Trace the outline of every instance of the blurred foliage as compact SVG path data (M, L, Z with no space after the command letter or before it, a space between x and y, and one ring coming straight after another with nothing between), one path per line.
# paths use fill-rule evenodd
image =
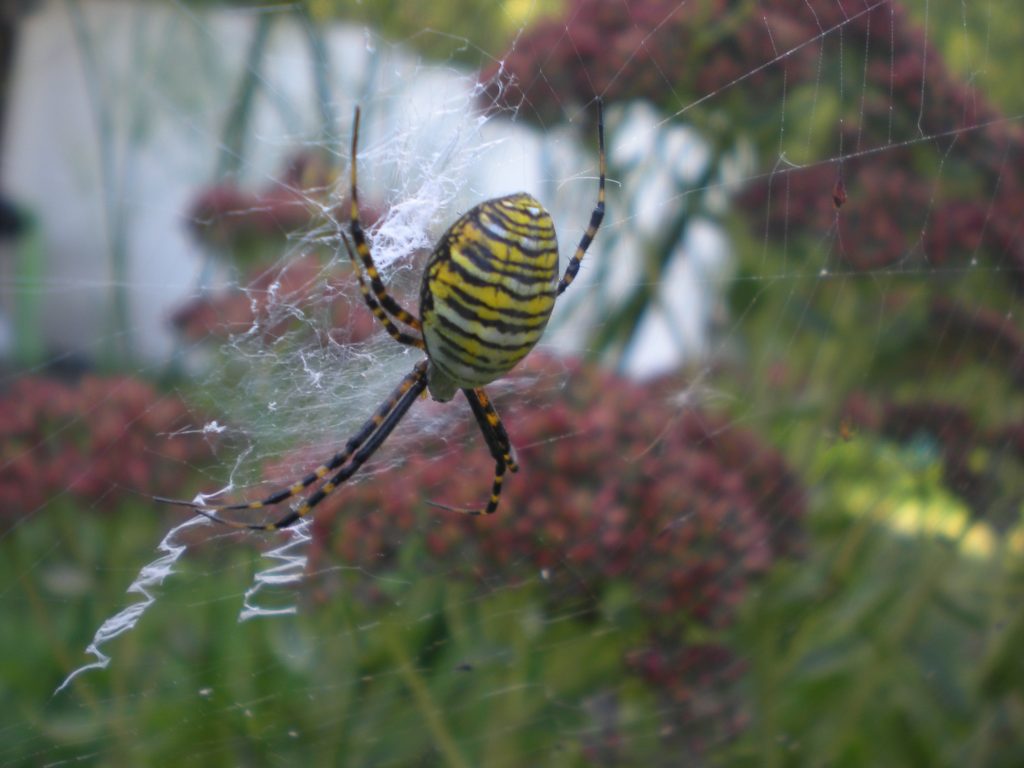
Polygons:
M751 434L701 410L680 410L671 402L683 383L670 380L641 384L603 372L597 366L553 360L535 352L517 375L528 377L531 398L496 397L496 404L519 446L524 472L507 480L500 513L483 520L440 512L424 520L426 498L471 507L486 490L494 466L467 412L441 445L421 446L391 483L363 483L325 504L315 521L316 541L330 551L329 559L378 571L405 559L407 541L419 539L434 562L422 570L483 585L531 583L540 572L546 585L545 607L555 616L600 616L603 629L632 638L616 657L622 673L631 672L656 691L665 705L661 723L665 746L698 756L711 743L730 736L737 723L738 702L727 694L738 669L733 648L719 639L739 605L776 560L800 551L805 499L800 483L778 454ZM609 730L622 731L624 712L615 707L607 713ZM621 607L614 615L600 608L611 599Z
M299 616L237 623L240 598L261 563L243 534L210 539L211 528L190 529L192 552L158 591L158 603L137 628L103 648L114 657L109 670L89 672L52 700L48 694L81 659L81 645L112 609L136 598L123 592L127 581L174 518L154 516L150 505L123 504L115 515L84 515L76 503L56 502L1 543L0 579L20 587L0 626L0 707L20 718L19 728L7 728L0 759L6 765L50 763L91 755L97 763L143 765L413 764L468 765L678 765L681 759L723 765L1018 765L1024 755L1020 694L1024 680L1019 654L1024 576L1020 547L977 536L977 525L895 534L886 523L897 508L914 515L967 519L966 511L941 485L941 468L896 445L857 437L822 454L806 472L821 496L802 558L779 561L757 581L729 628L685 634L689 643L654 645L637 607L651 597L633 588L573 591L571 581L545 579L513 552L509 564L523 566L520 579L495 578L459 554L439 560L428 537L393 531L402 551L383 565L320 569L299 594L281 586L282 598L304 605ZM393 518L389 509L347 509L347 532ZM379 482L357 487L357 497L381 496ZM420 531L434 528L429 519L419 498ZM372 552L372 538L352 543Z
M136 489L146 488L155 493L168 492L189 476L188 464L209 455L202 435L193 431L168 441L167 436L194 423L195 416L177 396L158 394L150 384L131 376L84 376L75 380L40 375L18 378L0 393L0 524L10 526L44 509L54 497L86 507L111 508Z
M978 90L992 100L1007 114L1019 114L1021 106L1021 92L1016 81L1017 75L1024 66L1024 55L1020 43L1024 36L1024 18L1014 0L1002 0L991 3L904 3L909 14L919 26L927 26L930 39L941 52L946 62L961 80L972 82Z
M960 80L900 2L869 6L850 0L793 4L772 0L756 4L711 0L677 9L670 0L638 0L628 3L576 0L563 19L534 25L503 65L511 79L504 98L530 104L523 113L543 121L559 119L567 104L587 102L599 93L608 101L644 98L659 106L667 117L694 122L719 149L715 166L728 162L730 147L749 141L775 170L751 175L730 216L737 270L728 299L729 317L744 319L721 341L740 354L719 369L716 383L734 392L743 408L768 422L780 404L790 404L784 433L773 435L799 467L809 463L824 428L857 417L859 426L908 441L932 440L946 459L946 481L982 515L1001 518L1003 527L1019 521L1024 495L1024 400L1019 392L1024 361L1024 330L1014 312L1024 288L1024 241L1018 221L1024 206L1024 130L986 97L973 80ZM664 214L675 223L666 230L684 232L695 212L682 203ZM595 356L616 338L607 326L594 329L587 349ZM663 263L644 280L656 286L669 267ZM842 43L822 31L842 28ZM806 118L799 131L783 129Z
M774 171L753 175L730 219L738 268L729 297L728 349L712 380L735 397L734 416L780 446L811 488L814 530L807 561L775 568L771 584L753 600L739 642L751 661L753 725L738 764L1014 765L1021 761L1019 667L1005 658L1005 645L1016 637L1012 606L1020 599L1020 526L1024 500L1024 400L1021 396L1024 336L1016 309L1024 279L1024 243L1018 221L1024 202L1024 135L1018 123L1019 95L1004 88L1022 50L1007 45L1005 65L986 49L1001 7L1011 29L1022 22L1014 7L988 5L992 18L967 23L965 8L927 6L928 40L903 3L812 2L696 2L676 11L668 0L615 3L577 1L561 22L542 23L526 34L505 64L514 79L506 98L530 105L522 114L546 124L599 94L609 101L643 98L660 106L664 115L693 123L718 147L720 164L734 147L749 141ZM875 514L857 519L849 498L870 499ZM933 541L933 529L961 531L953 541ZM1002 91L990 102L980 84L999 81ZM684 230L693 212L680 206L677 229ZM842 46L822 31L842 26ZM950 69L935 42L956 58Z
M911 449L870 437L856 437L819 455L807 472L820 495L808 560L781 564L742 614L737 631L750 668L745 683L756 718L753 727L727 753L726 766L862 765L1015 766L1024 762L1023 668L1018 654L1024 589L1024 530L1004 539L985 524L971 522L970 511L943 487L941 464Z
M240 535L216 540L188 558L139 628L111 644L112 668L80 678L68 694L42 702L79 660L81 644L125 597L122 590L170 520L126 499L109 516L60 474L34 514L0 541L1 584L19 584L0 629L0 710L20 713L19 728L6 730L0 763L36 764L96 755L106 764L676 765L684 758L733 765L1018 765L1024 762L1022 500L1024 496L1024 336L1016 310L1024 281L1022 140L1011 76L1022 54L1010 41L1020 18L965 21L976 9L929 6L929 41L905 4L746 2L570 2L565 16L528 28L507 61L529 106L519 113L548 124L600 92L610 101L645 98L712 135L720 157L747 141L765 158L808 164L754 177L729 219L738 264L730 289L729 355L708 368L707 385L726 395L727 415L679 405L685 379L639 385L590 369L526 370L541 383L527 408L499 400L527 470L510 481L502 515L487 521L456 520L428 508L424 499L461 500L491 477L486 452L458 430L383 479L354 487L316 518L315 575L296 598L307 608L298 618L237 624L238 602L259 562ZM311 4L308 18L357 17L444 59L509 49L504 36L523 23L518 4L478 8ZM198 217L230 249L308 220L271 191ZM87 470L121 454L65 414L10 445L86 446ZM118 461L189 465L128 441L99 495L118 488ZM248 319L230 309L216 319L185 313L178 325L195 339ZM854 66L812 41L842 22L845 54L867 55ZM254 214L240 229L220 228L216 211ZM922 134L936 139L894 147L892 137ZM80 406L88 414L118 398L110 393ZM819 86L842 81L845 101ZM801 131L779 128L799 114ZM769 67L779 49L795 53ZM67 466L60 454L43 467Z
M481 3L476 0L448 0L436 3L411 3L398 0L299 0L294 6L297 12L308 17L311 23L320 25L335 21L363 23L391 41L407 45L425 55L438 60L453 59L472 66L484 66L506 51L509 42L523 27L542 19L558 16L565 6L565 0L504 0L492 3ZM274 0L260 0L256 2L215 0L189 0L189 5L221 7L234 4L249 9L265 7L269 10L280 10L282 5Z
M521 372L550 400L544 408L499 401L518 434L530 472L511 486L501 515L480 521L429 508L426 498L460 496L478 478L486 488L491 468L484 447L469 439L472 423L448 437L462 448L433 446L441 461L412 456L388 487L366 482L336 496L317 513L308 579L284 601L303 600L308 610L300 620L264 620L233 629L239 605L223 596L242 593L256 566L245 544L255 536L223 536L223 552L203 553L218 543L204 526L180 534L196 551L160 591L159 604L134 631L102 648L116 657L113 671L87 674L52 702L47 718L7 743L6 763L45 753L47 761L97 749L109 762L238 762L273 750L312 760L334 753L343 764L411 763L432 756L446 765L523 765L536 753L555 750L559 764L656 764L666 749L698 755L733 737L741 722L741 703L733 693L740 666L724 638L740 602L778 557L799 551L803 491L777 454L752 435L699 412L680 413L669 402L679 383L638 384L586 367L537 357ZM22 521L6 542L6 583L21 579L25 596L0 636L0 655L12 660L27 627L61 625L25 668L10 670L9 708L68 674L80 651L65 646L104 622L97 612L125 602L126 563L142 563L159 530L151 508L109 504L125 477L137 487L157 486L129 465L185 469L192 458L182 452L158 455L131 439L137 425L152 442L178 417L175 404L134 381L87 384L83 403L67 387L54 392L26 379L56 409L53 419L38 418L33 445L86 444L87 460L71 479L93 478L83 493L100 494L109 515L83 515L79 489L42 498L41 513ZM125 685L141 703L121 710L101 705ZM132 414L118 414L120 387L131 392ZM124 739L138 729L163 733L162 738ZM585 433L586 444L564 438Z
M104 649L114 656L109 670L87 673L69 691L47 701L49 693L81 658L80 642L104 619L104 612L126 600L124 563L137 563L147 555L137 542L157 539L166 524L142 508L107 520L53 509L44 525L25 525L0 565L5 584L22 578L23 603L0 626L1 703L7 713L21 712L30 701L38 713L13 732L8 728L0 753L4 765L54 763L88 754L99 764L149 765L414 764L517 766L527 764L589 764L586 754L614 755L615 739L628 739L624 754L655 759L658 754L658 700L637 679L621 674L622 657L639 638L639 627L596 632L596 616L613 621L623 612L622 598L601 600L594 616L564 617L544 609L550 589L541 581L482 593L472 585L422 576L424 551L414 542L386 580L355 568L338 575L339 592L298 617L237 624L238 602L224 597L241 594L249 584L256 557L237 537L189 559L159 592L159 606L134 630ZM614 733L605 734L603 707L622 713ZM26 632L35 633L44 626L45 641L25 644ZM51 538L54 529L64 533L57 547ZM361 598L383 590L384 599Z
M389 39L407 44L429 57L444 60L450 57L473 66L481 66L502 55L507 49L509 40L524 27L539 20L560 15L566 0L507 0L491 3L481 3L474 0L449 0L437 3L413 4L399 0L386 0L382 2L362 2L358 0L308 0L311 15L317 20L336 19L366 23Z

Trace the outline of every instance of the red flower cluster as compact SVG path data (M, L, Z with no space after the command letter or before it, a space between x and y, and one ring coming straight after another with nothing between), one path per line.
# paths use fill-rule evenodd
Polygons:
M295 327L295 316L289 311L275 311L272 305L311 306L318 302L329 303L330 318L322 326L331 328L331 340L342 343L363 340L374 330L371 316L346 300L334 300L330 283L335 279L354 290L355 280L344 258L340 270L332 261L337 254L332 246L330 255L325 259L315 239L308 241L309 248L268 270L267 262L280 260L283 239L291 233L308 234L319 224L326 226L329 237L337 236L338 222L348 222L348 211L339 205L329 210L327 202L334 190L334 170L322 154L306 151L293 156L281 177L261 192L249 192L227 182L199 192L188 215L195 234L244 268L239 287L203 294L185 304L172 316L172 325L190 341L224 340L233 334L248 332L259 322L262 338L271 342ZM380 214L364 203L361 217L365 227L373 223Z
M274 341L295 327L295 317L290 311L273 311L270 302L307 307L319 302L328 302L330 317L324 323L331 340L340 343L351 343L367 339L375 330L374 319L361 303L347 298L331 300L332 284L344 284L351 288L357 281L347 265L328 271L316 255L306 254L289 260L283 268L255 268L244 288L238 287L200 296L187 302L174 313L171 319L173 325L184 338L196 342L215 340L224 341L232 335L250 331L257 322L261 324L261 338L268 342Z
M708 752L713 746L735 739L748 724L748 717L732 692L732 685L745 673L745 667L728 648L718 644L699 643L680 647L664 644L638 648L627 656L626 665L635 674L658 690L664 700L664 711L685 711L694 715L673 727L671 732L662 731L661 736L666 745L676 743L681 748L700 755Z
M427 506L428 499L461 505L488 491L493 464L469 414L443 443L435 440L380 480L358 483L325 504L315 521L315 542L347 562L378 571L395 561L407 540L424 541L428 558L443 572L488 583L543 580L552 605L573 606L596 604L608 586L628 586L633 608L651 635L651 649L670 668L652 678L648 665L642 665L646 679L671 688L693 684L693 671L673 666L691 626L726 627L752 584L782 554L798 551L806 499L799 481L777 452L729 422L675 402L681 382L638 383L581 363L569 363L534 354L518 375L529 377L529 400L499 397L497 403L517 447L522 471L508 478L501 507L494 517L472 518Z
M589 366L535 357L522 369L535 393L526 405L497 400L519 452L522 473L509 477L499 513L491 518L472 518L442 511L425 535L430 554L468 574L499 571L559 574L590 589L619 577L634 583L644 608L674 621L726 624L752 577L764 571L778 555L795 550L805 503L802 488L776 452L724 420L670 404L669 383L639 384ZM458 504L471 501L469 487L484 494L494 466L468 415L442 445L434 443L407 460L388 483L362 483L344 493L344 513L336 505L316 519L319 539L347 561L379 568L417 525L428 498Z
M196 435L168 440L166 435L194 421L178 398L159 394L143 381L125 376L103 378L88 376L73 382L42 376L19 378L0 397L0 509L7 521L31 514L50 501L68 496L93 504L111 505L132 494L179 493L190 463L209 455L202 437Z
M543 122L560 119L566 102L587 102L599 93L608 101L645 98L670 113L711 96L697 111L724 110L745 131L777 131L778 121L765 120L763 104L783 104L782 93L855 76L847 90L863 94L857 113L844 115L842 146L849 154L880 147L845 163L842 171L848 202L840 213L841 257L856 269L877 269L922 253L928 265L942 265L980 255L1008 265L1018 288L1024 290L1024 242L1018 224L1024 205L1024 134L1015 121L1007 119L970 84L956 79L899 2L880 3L869 9L861 0L762 0L755 5L728 0L681 4L672 0L572 0L564 18L539 24L519 41L513 54L486 74L488 97L531 105L526 114ZM805 168L774 174L752 184L740 202L760 228L768 214L768 234L781 240L805 231L817 237L831 228L836 216L832 195L838 171L833 165L810 164ZM894 143L923 136L937 136L933 166L943 157L943 172L899 170L921 168L919 144L900 149ZM864 67L843 66L839 58L855 51L867 57ZM978 201L978 189L992 190L992 199ZM923 252L912 248L921 240Z
M697 20L721 14L730 2L719 0L712 9L704 10L708 4L680 3L675 0L648 0L624 2L612 0L571 0L563 18L547 20L534 26L517 44L512 54L484 73L488 101L499 97L508 103L521 103L525 97L531 108L530 116L541 122L558 121L564 116L564 102L586 102L601 93L609 103L620 99L645 97L662 104L673 87L679 94L678 83L666 84L666 72L672 79L691 71L692 50L691 41Z
M231 183L222 183L202 191L193 202L188 217L194 232L201 239L226 248L237 249L244 243L257 239L281 239L291 233L308 231L311 223L324 214L324 202L333 186L334 170L322 154L305 151L293 156L279 179L260 192L248 192Z
M929 266L941 266L983 257L1009 266L1018 289L1024 289L1024 241L1016 224L1024 202L1024 134L969 84L957 80L899 3L885 3L866 13L862 3L829 1L806 4L798 8L771 1L764 25L775 30L775 20L782 13L803 27L797 39L813 40L824 30L843 23L844 46L854 45L868 56L863 111L844 120L843 146L854 152L873 147L887 148L844 164L843 171L850 201L839 216L840 255L849 265L861 270L877 269L921 255ZM817 165L754 184L741 202L760 221L768 208L769 234L780 239L805 231L816 234L827 230L835 215L826 193L837 175L834 167ZM944 154L944 173L903 170L922 167L919 149L891 147L901 137L916 137L923 134L955 139L954 151ZM801 69L795 72L786 61L788 83L809 82L819 74ZM978 189L994 190L992 199L978 199ZM806 47L818 56L819 43ZM745 61L746 66L757 66L758 61Z

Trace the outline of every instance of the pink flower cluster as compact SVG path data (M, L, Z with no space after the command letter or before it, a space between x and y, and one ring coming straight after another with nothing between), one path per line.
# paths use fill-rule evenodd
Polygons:
M258 193L245 190L228 181L198 192L187 216L198 239L215 246L219 254L230 257L243 271L237 288L202 294L179 307L170 321L183 337L191 341L224 340L233 334L248 332L258 322L264 338L270 342L295 329L294 316L284 311L272 318L271 301L307 306L319 301L329 302L330 319L323 324L331 329L331 340L342 343L363 340L373 331L373 320L358 301L332 299L332 284L344 285L350 293L355 291L356 281L343 254L339 265L335 262L340 244L332 244L328 255L315 239L308 241L308 249L280 262L285 237L292 234L308 234L318 226L324 226L330 239L338 235L339 226L347 230L348 210L341 204L330 207L335 170L321 153L306 151L295 154L280 177ZM362 223L369 227L380 213L363 203ZM270 261L279 262L279 266L266 267Z
M700 755L707 753L714 746L735 739L748 726L749 716L733 693L732 687L746 671L746 667L725 645L710 643L697 643L681 646L663 642L636 649L626 657L626 667L659 692L665 712L686 712L689 716L661 729L662 744Z
M52 501L68 498L107 508L128 497L148 498L155 493L179 493L193 463L209 455L203 439L197 435L167 439L167 435L194 421L178 398L156 392L150 385L129 376L103 377L87 376L73 382L45 376L18 378L0 397L0 510L8 522L31 514Z
M313 221L324 215L324 204L333 188L334 170L322 154L310 150L294 154L279 178L259 192L247 191L230 182L222 182L200 192L193 202L187 216L196 237L221 247L236 249L245 243L258 239L282 239L291 233L307 231Z
M639 586L640 599L653 613L717 626L727 622L751 577L764 571L777 556L797 550L805 500L800 484L775 451L723 419L671 404L671 382L640 384L585 364L556 361L535 355L519 374L530 378L532 394L525 403L498 398L498 407L519 450L522 473L508 476L499 514L482 520L440 510L424 534L429 552L440 561L458 562L467 575L496 570L561 573L590 586L623 577ZM470 504L489 490L493 464L467 408L466 417L442 444L431 443L412 455L383 483L363 482L341 493L327 512L317 515L320 540L346 560L379 567L420 523L425 500L440 500L457 506Z
M324 344L327 336L336 343L350 343L368 338L375 330L375 319L358 299L331 298L332 286L346 286L346 290L352 292L356 278L347 264L326 268L319 256L312 254L304 254L291 259L282 267L253 269L243 286L198 296L188 301L175 311L170 321L182 337L193 342L223 341L235 334L248 332L258 323L265 341L272 342L295 328L295 317L289 312L281 312L271 321L270 303L285 301L291 305L308 307L319 301L329 302L329 319L325 321Z
M727 627L752 584L778 557L799 551L806 500L802 485L777 452L729 421L677 403L683 383L675 379L640 384L583 363L552 359L534 353L519 374L530 381L528 398L497 398L496 404L518 449L521 472L507 477L501 507L493 517L473 518L428 506L428 499L458 506L485 500L494 467L466 406L464 419L443 442L432 438L388 474L343 490L322 506L315 520L315 560L331 557L378 572L398 560L406 541L422 542L435 569L483 584L542 581L553 605L565 607L593 604L614 584L626 587L652 640L640 656L665 659L656 673L648 662L630 661L649 680L668 687L691 685L693 671L675 664L689 627Z
M530 105L522 114L545 123L561 119L571 104L586 103L599 94L608 102L644 98L671 114L694 103L693 118L715 111L729 114L729 122L715 121L716 131L729 131L732 125L777 144L779 120L765 114L764 104L784 105L783 93L846 81L846 94L858 93L844 109L841 133L829 149L853 156L839 169L835 163L809 163L806 167L773 174L752 183L740 201L755 226L763 228L767 212L768 236L782 240L806 232L817 238L837 221L832 192L839 174L848 200L839 213L840 257L855 269L871 270L918 258L929 266L964 263L978 256L1007 267L1018 289L1024 290L1024 237L1019 228L1019 212L1024 209L1024 130L992 105L976 87L955 77L899 1L867 5L861 0L762 0L755 4L724 0L707 3L680 3L673 0L571 0L564 17L539 24L518 41L512 54L485 74L489 97ZM863 66L849 66L852 53L867 58Z

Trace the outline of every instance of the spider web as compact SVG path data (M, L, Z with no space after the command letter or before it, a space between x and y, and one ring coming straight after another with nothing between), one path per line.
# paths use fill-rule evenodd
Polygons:
M238 5L162 2L62 2L19 9L4 112L1 192L19 205L4 224L2 462L3 712L0 764L126 763L447 765L840 764L1017 765L1024 754L1019 708L1024 478L1023 329L1017 310L1024 271L1024 103L1015 84L1024 19L1014 2L576 0L386 12L327 4ZM375 260L395 297L415 312L423 260L446 227L477 201L525 189L553 213L564 263L587 224L597 195L596 97L605 101L609 213L540 345L513 375L488 387L521 458L495 518L467 520L428 503L471 506L487 499L493 466L464 402L418 401L375 458L306 520L282 533L243 535L150 502L157 495L230 502L259 499L300 478L341 447L421 357L393 342L366 311L345 250L353 111L360 106L359 197ZM261 522L284 514L270 509L236 515Z

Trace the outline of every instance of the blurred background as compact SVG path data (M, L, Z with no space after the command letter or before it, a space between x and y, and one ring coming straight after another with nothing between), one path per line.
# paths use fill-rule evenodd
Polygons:
M0 764L591 766L1019 766L1024 758L1024 330L1024 123L1024 16L1016 0L969 4L945 0L518 0L432 3L13 0L0 17ZM597 98L605 105L609 212L575 282L559 301L544 341L511 376L489 388L520 457L495 517L465 518L430 504L474 505L486 499L494 465L464 403L418 402L378 456L299 527L274 534L229 532L151 497L255 500L300 477L337 450L415 364L366 311L344 249L353 112L362 109L358 180L362 213L381 272L402 303L416 308L420 273L434 242L461 213L486 198L527 189L553 213L564 262L587 225L597 196Z

